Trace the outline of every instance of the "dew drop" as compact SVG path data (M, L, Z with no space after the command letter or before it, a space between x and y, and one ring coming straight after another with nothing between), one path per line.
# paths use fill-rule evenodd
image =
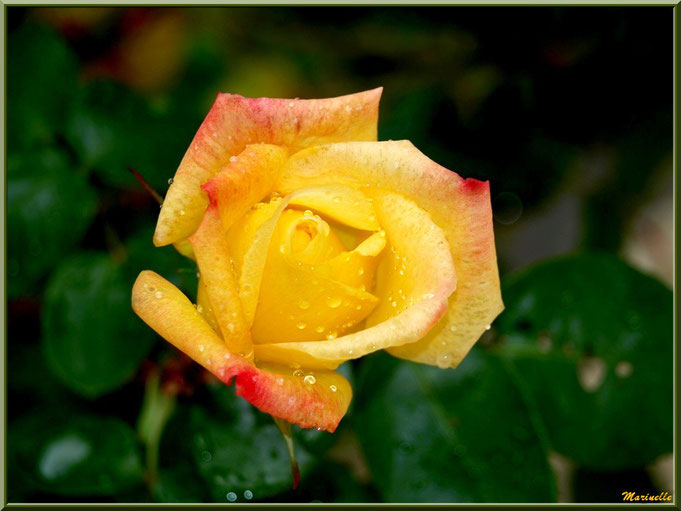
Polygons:
M304 382L308 384L312 385L316 383L316 378L312 375L308 375L304 377Z
M392 301L391 303L392 307L397 307L397 303L396 301Z
M229 322L227 326L228 331L231 333L233 333L235 331L235 327L233 323L231 322Z
M336 392L337 391L337 387L334 385L330 385L329 388L332 392Z
M304 373L301 369L297 369L293 371L293 376L297 377L301 377L305 374Z
M163 293L161 291L157 291L155 294L155 297L160 299L161 297L162 299Z
M457 330L457 326L455 325L451 325L449 328L449 330L453 332Z
M309 302L305 300L301 300L298 304L299 308L303 309L304 310L308 309L310 306L310 302Z
M169 178L171 179L168 179L168 183L169 185L173 183L174 179L173 181L173 178Z
M229 161L233 163L238 161L238 157L236 156L231 156L229 159Z
M315 332L320 333L321 333L326 329L322 326L318 326L315 328Z
M351 349L349 349L348 352L349 355L352 355L353 354L353 350Z
M331 297L327 299L327 305L331 308L336 308L340 306L342 302L341 298L335 297Z
M338 335L336 331L332 331L327 334L326 338L330 340L333 339L335 339L337 336Z
M279 386L283 386L284 382L284 379L283 378L279 378L277 379L277 383Z
M485 328L486 330L490 330L491 329L491 325L487 325Z
M449 354L445 353L440 353L437 358L436 362L438 367L442 369L445 369L449 367L450 359L450 358Z
M252 491L248 490L247 490L245 491L244 492L244 497L245 499L250 500L253 498L253 494Z
M210 462L212 459L212 454L208 451L204 451L201 453L201 457L202 461L206 462Z
M181 210L180 210L179 214L180 216L184 216L186 213L184 209L183 209Z
M302 330L306 328L306 323L301 321L302 322L298 322L296 326L297 326L298 329Z
M288 105L290 108L294 107L295 103L292 101L291 102L290 101Z
M229 353L225 353L224 355L224 359L226 359L226 360L230 358L231 356L231 354Z
M202 352L205 350L205 346L203 345L198 345L199 351Z
M365 271L364 268L359 268L358 271L358 275L363 275Z
M226 497L228 501L233 502L237 500L237 496L236 493L232 492L228 492L230 493L227 493Z
M198 306L197 304L197 311L200 313L204 312L203 311L203 306L199 304Z

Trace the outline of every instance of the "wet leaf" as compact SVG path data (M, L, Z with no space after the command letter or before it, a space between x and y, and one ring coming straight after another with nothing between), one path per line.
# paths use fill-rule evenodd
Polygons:
M386 355L372 356L363 363L355 414L356 430L374 481L386 502L547 502L555 499L552 473L548 465L542 439L537 431L529 410L501 360L475 348L456 370L446 370L397 360Z
M672 293L658 281L637 271L611 255L583 254L541 263L507 278L502 291L507 309L499 318L497 326L502 336L498 351L513 362L547 428L554 449L591 469L611 470L641 466L672 450L673 429L673 322Z

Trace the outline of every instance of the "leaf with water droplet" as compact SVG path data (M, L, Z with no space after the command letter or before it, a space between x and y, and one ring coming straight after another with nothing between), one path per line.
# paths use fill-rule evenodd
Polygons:
M501 360L475 347L454 372L401 361L381 353L363 360L357 387L354 420L358 437L375 482L384 501L395 502L545 502L555 500L553 475L549 466L543 440L535 425L522 395ZM519 427L529 432L522 439L514 438L511 431Z
M592 469L609 470L641 466L672 450L673 430L673 308L672 293L656 280L637 271L614 256L588 253L544 262L509 276L503 282L503 294L507 309L495 323L501 342L492 348L513 362L537 406L537 412L545 422L554 450Z

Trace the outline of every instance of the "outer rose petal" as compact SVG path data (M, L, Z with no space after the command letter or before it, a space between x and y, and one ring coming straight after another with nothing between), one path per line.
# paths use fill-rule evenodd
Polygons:
M399 357L434 365L455 367L503 308L501 298L492 225L492 218L488 183L463 178L430 160L407 141L393 142L355 142L334 144L307 149L292 156L281 171L276 189L284 194L300 188L334 183L392 190L416 202L445 233L458 278L457 288L450 298L448 312L422 341L390 349L390 353Z
M239 298L236 278L233 272L227 240L216 207L211 205L206 211L198 230L189 238L195 254L201 274L202 283L207 293L213 313L226 343L230 350L247 358L252 358L252 344L249 327Z
M333 432L347 410L352 394L350 386L346 379L338 373L323 371L314 373L315 382L311 384L302 377L293 375L287 368L269 365L261 369L250 364L237 354L232 353L185 296L173 285L154 272L142 271L133 287L132 300L133 310L155 331L227 384L234 378L236 382L236 394L243 397L264 412L298 425L304 428L317 427Z
M230 94L219 94L213 106L199 129L174 176L174 180L167 193L159 218L153 242L159 247L188 237L195 231L199 224L208 200L201 187L227 163L230 157L240 154L247 145L261 142L283 146L296 150L320 144L354 140L376 140L377 130L378 104L382 88L335 98L312 100L297 100L264 98L252 99Z

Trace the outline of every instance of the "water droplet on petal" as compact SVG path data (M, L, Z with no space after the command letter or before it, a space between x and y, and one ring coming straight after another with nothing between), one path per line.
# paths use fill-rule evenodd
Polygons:
M337 387L334 385L330 385L329 389L333 392L336 392L337 391Z
M312 375L308 375L304 377L304 382L308 384L312 385L316 383L316 378Z
M440 353L437 358L436 362L438 367L442 369L445 369L449 367L450 361L450 357L448 353Z
M253 494L252 491L248 490L247 490L245 491L244 492L244 497L245 499L250 500L253 498Z
M309 302L305 300L301 300L298 304L299 307L304 310L308 309L310 306L310 302Z
M203 311L203 306L199 304L198 306L197 304L197 311L200 313L204 312Z
M199 351L202 352L205 350L205 346L203 345L198 345Z
M161 291L157 291L155 294L155 297L160 299L161 297L162 299L163 293Z
M330 340L333 339L335 339L337 336L338 335L336 331L332 331L327 334L326 338Z
M238 161L238 157L236 156L231 156L229 159L229 161L233 163Z
M306 323L301 321L302 322L298 322L296 326L297 326L298 329L302 330L306 328Z
M363 275L365 271L364 268L359 268L358 273L359 276Z
M302 377L304 374L303 370L297 369L293 371L293 376L298 377Z
M342 302L341 298L335 297L331 297L327 299L327 305L331 308L336 308L340 306Z
M320 333L321 333L326 329L322 326L318 326L315 328L315 332Z
M230 493L227 493L226 497L228 501L233 502L237 500L237 496L236 493L232 492L228 492Z
M491 325L487 325L485 328L486 330L490 330L491 329Z
M169 185L173 183L174 179L173 181L173 178L169 178L171 179L168 179L168 183Z
M224 359L229 359L231 356L231 354L229 353L225 353L224 355Z

